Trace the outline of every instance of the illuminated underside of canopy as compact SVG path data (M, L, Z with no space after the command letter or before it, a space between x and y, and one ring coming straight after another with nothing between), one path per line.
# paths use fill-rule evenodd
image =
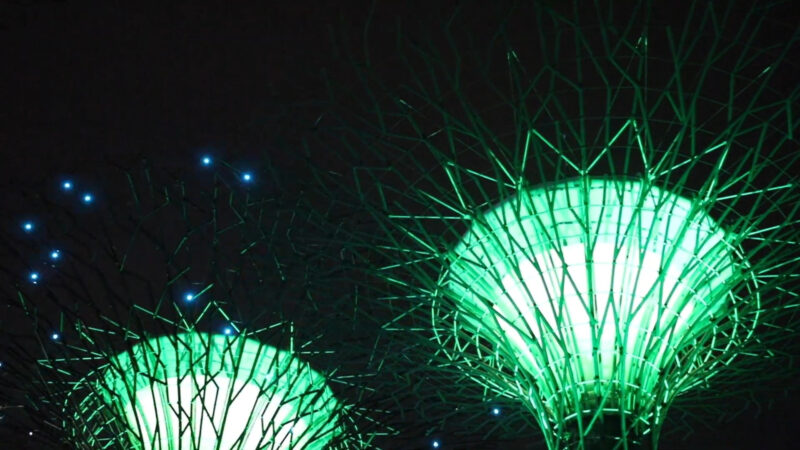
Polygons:
M336 422L339 406L323 377L290 353L240 336L209 335L198 332L150 339L111 359L98 380L87 382L92 391L82 403L82 410L75 415L77 419L93 429L99 446L104 441L127 448L144 449L242 449L323 449L339 432ZM118 436L106 440L109 434Z
M443 296L434 309L436 318L449 317L455 326L437 326L442 341L463 349L465 339L487 343L473 348L488 349L482 360L498 368L503 379L478 379L496 392L526 400L542 426L552 428L563 443L576 439L576 432L585 437L601 427L604 414L619 424L614 432L633 443L635 436L657 431L674 396L711 376L727 355L726 348L751 331L755 322L738 320L736 289L749 285L747 263L731 238L706 212L701 203L678 196L644 181L585 177L520 191L515 196L473 220L469 230L449 254L449 265L439 282Z

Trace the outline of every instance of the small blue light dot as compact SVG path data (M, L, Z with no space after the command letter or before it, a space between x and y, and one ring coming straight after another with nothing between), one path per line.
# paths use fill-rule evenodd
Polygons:
M225 335L229 335L228 336L232 335L233 331L231 327L226 327L223 331Z
M29 278L32 283L37 284L39 280L40 277L38 272L32 272L29 274Z
M440 446L440 444L438 440L434 440L432 443L432 447L435 448L439 448Z
M184 297L187 302L190 302L194 300L194 294L190 293L186 293Z
M22 224L22 227L25 232L29 232L33 231L34 227L34 225L32 222L28 221Z
M60 251L61 250L53 250L52 252L51 250L50 257L51 259L55 260L59 259L61 254Z
M496 407L492 409L492 414L496 416L499 416L501 412L502 411L498 408Z
M59 333L52 333L51 338L54 340L58 340L60 337Z
M82 199L83 203L88 204L92 203L94 199L93 195L91 193L87 193L83 195Z
M248 172L242 174L242 180L245 182L251 182L253 178L252 174Z
M212 162L212 161L211 157L207 156L204 156L201 160L202 164L205 166L210 166Z
M67 180L62 183L62 188L63 190L68 191L72 190L73 186L73 184L71 181Z

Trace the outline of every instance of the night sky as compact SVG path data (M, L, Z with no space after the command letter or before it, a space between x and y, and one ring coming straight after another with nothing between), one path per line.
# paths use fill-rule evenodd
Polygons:
M199 154L210 150L233 161L251 161L264 155L297 169L286 178L308 176L294 155L287 155L286 144L294 142L327 110L325 76L347 89L358 84L348 78L348 66L341 50L358 48L371 2L331 1L276 2L270 5L202 6L192 2L148 2L18 1L0 3L0 212L20 212L25 206L14 192L43 186L65 174L83 173L102 188L107 162L125 167L144 157L164 166L178 168L196 163ZM759 411L751 405L732 423L696 425L697 433L682 440L675 436L663 442L663 449L741 448L790 449L798 427L797 396L776 399L772 408ZM443 22L458 2L385 3L375 8L369 46L379 59L392 44L397 20L412 32L423 23ZM26 448L19 431L6 429L0 420L0 448ZM529 440L475 445L469 448L534 448ZM489 21L475 24L478 36L494 28ZM3 215L2 227L14 227L19 219ZM415 437L427 426L421 422L412 430ZM799 23L796 16L783 17L785 23ZM479 7L467 1L475 18ZM731 408L740 408L744 402L733 402ZM782 83L796 86L797 78Z

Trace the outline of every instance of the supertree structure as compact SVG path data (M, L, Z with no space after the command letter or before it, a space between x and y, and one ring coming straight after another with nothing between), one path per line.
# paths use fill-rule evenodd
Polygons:
M13 222L4 234L3 299L8 307L3 318L2 404L11 407L5 425L31 441L31 449L60 442L72 449L307 449L368 447L374 431L357 422L369 416L358 388L362 374L360 351L368 345L354 346L345 326L325 331L341 315L349 314L348 306L337 299L336 280L319 266L317 250L301 244L303 229L312 228L295 204L297 199L274 166L263 162L261 170L244 168L204 154L193 169L166 169L152 162L125 168L104 167L105 183L88 190L91 173L47 180L48 188L17 189ZM324 296L315 296L324 282Z
M190 332L151 339L111 358L98 379L76 384L68 402L81 426L73 434L82 442L101 448L122 443L138 448L324 448L339 432L334 422L338 406L323 377L289 353L248 338Z
M792 60L797 54L799 30L780 21L781 6L696 2L671 9L645 1L618 9L611 3L573 2L568 6L549 4L513 9L498 28L485 32L486 11L471 16L467 8L451 18L441 34L408 32L382 62L371 51L356 72L366 85L360 106L345 110L327 132L342 139L326 147L348 155L351 170L326 171L332 182L352 191L350 235L354 251L384 290L385 328L428 351L417 359L443 374L454 395L447 407L476 400L519 402L539 426L547 448L656 448L670 408L703 410L706 398L749 390L755 382L787 375L798 295L800 208L800 153L797 140L798 72Z

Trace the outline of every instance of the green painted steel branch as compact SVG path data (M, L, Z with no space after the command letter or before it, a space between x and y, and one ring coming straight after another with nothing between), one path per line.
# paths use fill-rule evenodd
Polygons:
M68 403L74 410L75 422L84 425L82 442L87 443L89 433L98 449L110 445L136 449L180 450L185 449L213 450L222 449L322 449L342 431L337 423L340 407L322 376L292 354L241 336L213 335L191 332L147 340L111 358L106 366L76 385Z

